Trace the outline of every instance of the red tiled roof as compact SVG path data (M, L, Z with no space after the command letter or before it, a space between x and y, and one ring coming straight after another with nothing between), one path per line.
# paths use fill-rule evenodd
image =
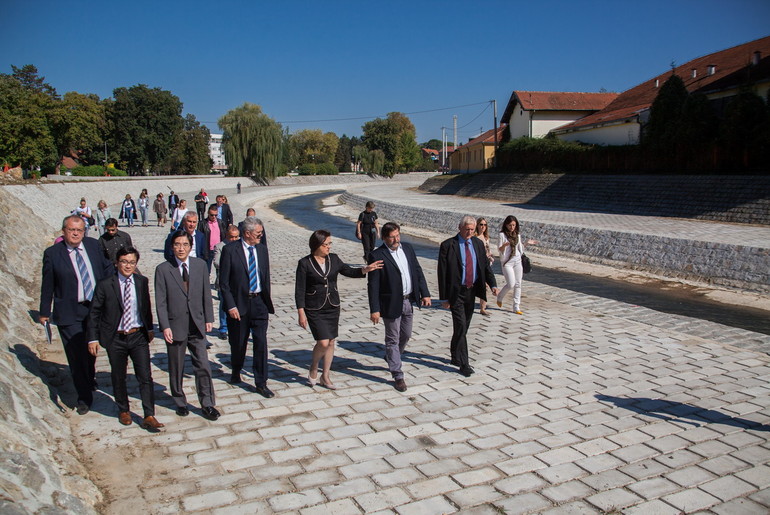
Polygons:
M440 151L432 149L428 148L422 148L422 151L427 154L434 154L438 155Z
M495 139L494 135L495 129L491 129L471 140L467 143L457 147L458 150L467 147L474 146L480 144L493 144ZM503 132L507 124L502 124L497 129L498 133L497 138L499 143L502 139Z
M691 93L697 92L708 93L732 88L750 81L765 81L770 79L770 36L694 59L674 69L673 73L682 78L687 89ZM556 130L572 129L627 119L650 107L664 82L671 76L672 71L668 71L622 93L602 110L559 128ZM756 66L748 67L755 52L760 52L760 63ZM714 66L714 73L709 75L709 66ZM692 71L697 71L694 78Z
M516 104L520 104L524 110L536 110L541 111L545 110L572 111L596 111L604 108L614 100L618 95L617 93L558 92L517 91L513 92L501 119L502 123L507 123L510 119Z

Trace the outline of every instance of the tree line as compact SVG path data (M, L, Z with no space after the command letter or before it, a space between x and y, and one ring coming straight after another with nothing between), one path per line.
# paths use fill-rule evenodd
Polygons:
M101 99L98 95L69 92L62 95L40 75L34 64L21 67L11 66L12 74L0 74L0 161L11 167L19 166L26 170L39 170L44 174L61 173L64 160L70 156L92 171L100 164L108 174L109 165L133 175L156 174L203 174L211 172L212 162L209 156L210 131L191 114L183 115L182 101L172 92L142 84L114 89L112 97ZM407 116L398 112L366 122L362 127L362 137L350 137L316 129L305 129L293 133L269 116L257 104L245 103L223 115L217 122L222 132L225 157L230 175L269 178L295 171L306 174L330 174L355 171L391 176L396 173L435 168L435 164L422 158L414 126Z

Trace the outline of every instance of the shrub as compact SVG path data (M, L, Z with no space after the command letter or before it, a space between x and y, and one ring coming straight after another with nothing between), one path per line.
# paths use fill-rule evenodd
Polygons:
M114 168L109 168L109 170L105 171L105 167L101 165L92 165L88 166L80 166L76 167L71 170L72 175L77 176L93 176L100 177L108 175L113 176L128 176L127 172Z
M297 173L300 175L316 175L317 171L316 165L312 163L304 163L297 168Z
M333 163L325 162L317 165L317 175L337 175L339 172L337 168Z

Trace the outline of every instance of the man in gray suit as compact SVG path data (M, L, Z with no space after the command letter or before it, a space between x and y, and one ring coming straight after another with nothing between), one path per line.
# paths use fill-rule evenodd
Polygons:
M176 414L185 417L189 412L182 384L186 349L189 349L195 376L196 388L204 417L210 420L218 419L220 414L215 407L215 396L206 347L206 334L212 330L214 319L208 269L204 260L190 256L193 238L186 231L178 231L171 236L173 259L159 264L155 272L155 295L158 323L167 345L171 394L177 407Z

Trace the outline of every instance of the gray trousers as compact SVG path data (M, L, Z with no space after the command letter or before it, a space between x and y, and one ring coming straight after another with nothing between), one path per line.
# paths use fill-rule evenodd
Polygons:
M184 407L188 404L183 390L183 379L186 352L189 348L197 393L201 407L215 407L214 390L205 338L198 335L190 335L187 341L181 342L176 341L171 345L167 344L170 389L172 397L177 407Z
M402 316L394 319L383 318L385 329L385 358L393 378L397 380L404 377L402 370L401 354L403 353L408 342L411 337L413 320L413 307L409 299L403 299Z

